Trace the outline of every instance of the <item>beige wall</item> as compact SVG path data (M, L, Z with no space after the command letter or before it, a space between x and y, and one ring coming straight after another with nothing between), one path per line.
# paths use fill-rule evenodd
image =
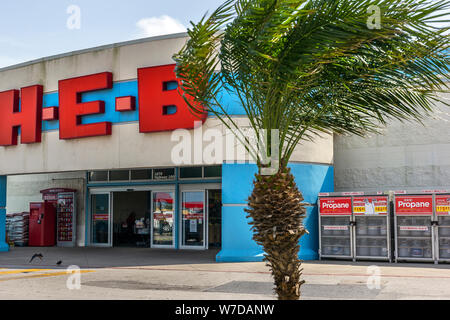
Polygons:
M0 147L0 175L88 170L170 166L178 165L172 161L172 152L174 147L179 144L176 140L172 141L172 132L149 133L145 134L139 132L139 123L126 123L114 125L111 136L95 137L72 140L60 140L58 131L47 132L43 134L42 144L20 145L4 148ZM329 136L317 140L313 143L305 141L297 147L290 161L320 163L331 164L333 157L333 138ZM220 164L225 160L251 160L250 156L237 152L242 149L235 147L236 151L234 157L228 157L225 149L227 145L224 138L223 147L223 159L218 159L214 163L194 162L195 143L193 130L189 130L191 137L191 157L192 163L184 163L180 165L209 164ZM225 137L225 127L216 119L208 119L202 128L203 135L209 129L220 129ZM202 141L202 150L212 142Z
M172 150L177 143L171 139L172 132L146 133L139 133L138 122L133 123L122 123L113 125L111 136L95 137L70 140L59 140L59 131L47 131L42 134L42 143L5 147L0 147L0 175L62 172L84 170L129 168L163 166L174 166L171 156ZM59 80L72 77L106 71L113 71L114 81L137 79L137 68L174 63L171 56L181 49L186 40L186 36L181 34L164 38L159 37L106 46L39 60L34 62L0 70L0 91L17 88L39 83L44 85L44 92L51 92L57 90ZM330 136L321 139L317 139L315 143L305 142L297 148L291 160L299 162L313 162L331 164L333 159L333 140ZM210 128L218 128L225 134L224 128L217 119L209 118L203 127L204 131ZM216 159L214 163L219 164L224 160L252 160L240 154L233 156L224 156L224 159ZM186 164L213 164L200 161ZM249 121L243 117L240 121L245 125Z
M353 136L336 136L334 140L335 168L335 191L344 191L407 190L427 188L450 189L450 109L442 104L438 104L433 116L426 119L423 125L416 123L402 123L394 120L383 130L383 134L364 138ZM445 100L450 103L450 94L442 95Z

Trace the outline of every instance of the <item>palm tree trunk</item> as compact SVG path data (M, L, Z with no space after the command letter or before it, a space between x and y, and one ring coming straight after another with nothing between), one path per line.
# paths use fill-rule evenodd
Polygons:
M248 200L249 207L246 211L252 220L250 223L254 232L253 238L258 244L263 246L265 253L265 260L270 268L274 278L275 290L279 300L298 300L300 296L300 287L304 282L301 278L301 262L298 257L300 247L299 240L303 234L307 232L303 225L306 209L301 203L303 197L296 184L289 168L282 166L277 174L269 176L255 175L254 188L252 193Z

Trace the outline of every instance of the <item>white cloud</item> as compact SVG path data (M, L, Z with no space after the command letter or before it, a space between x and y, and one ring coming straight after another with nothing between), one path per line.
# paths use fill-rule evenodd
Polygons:
M146 37L162 35L184 32L187 30L186 27L177 20L167 15L164 15L159 17L153 17L140 19L136 24L139 29L138 37Z

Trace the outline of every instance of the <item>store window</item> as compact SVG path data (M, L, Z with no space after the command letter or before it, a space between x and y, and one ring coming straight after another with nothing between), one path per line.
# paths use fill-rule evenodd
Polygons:
M220 178L222 175L222 167L220 166L206 166L208 167L204 167L204 178Z
M89 173L89 181L108 181L108 171L92 171L90 172Z
M145 169L143 170L131 170L131 180L151 180L152 178L152 170L150 169Z
M165 181L176 180L176 171L174 167L170 168L143 169L125 170L95 171L88 172L89 182L127 181L140 181L144 180ZM191 179L214 178L221 178L222 174L222 168L219 164L218 166L211 166L183 167L179 168L179 179Z
M115 170L109 172L109 180L112 181L128 181L129 179L129 170Z
M156 180L160 181L163 180L174 180L175 178L175 169L173 168L165 168L163 169L154 169L153 172L153 179Z
M180 169L180 177L181 179L194 178L202 178L202 167L183 167L181 168Z

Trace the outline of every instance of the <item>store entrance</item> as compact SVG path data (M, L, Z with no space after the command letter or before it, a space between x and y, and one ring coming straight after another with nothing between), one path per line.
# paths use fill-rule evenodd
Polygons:
M151 215L151 191L121 191L121 192L112 192L113 200L112 210L113 214L113 246L118 247L150 247L150 231L151 227L150 223Z
M139 189L90 189L91 241L91 246L118 247L165 248L194 249L221 249L221 232L222 210L221 185L211 183L192 185L184 184L179 186L178 193L172 186L163 186L143 187Z
M185 249L215 249L221 247L221 220L222 222L221 211L222 206L221 197L221 190L216 188L206 189L200 188L196 186L183 186L181 190L180 217L180 248Z

